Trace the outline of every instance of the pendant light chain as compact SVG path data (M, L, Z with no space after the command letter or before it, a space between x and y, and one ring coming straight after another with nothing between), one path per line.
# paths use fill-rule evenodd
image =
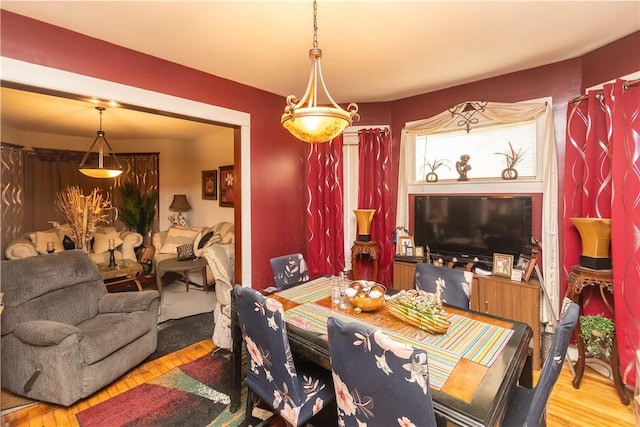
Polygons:
M313 4L313 8L314 20L313 19L314 27L313 44L313 48L316 49L318 48L318 39L317 35L318 31L317 20L317 2L318 1L314 0Z

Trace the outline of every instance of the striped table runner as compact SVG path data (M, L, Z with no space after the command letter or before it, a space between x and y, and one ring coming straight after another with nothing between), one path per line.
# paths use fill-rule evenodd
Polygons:
M277 294L282 297L300 304L311 302L318 301L331 295L331 277L321 277L303 284L278 292Z
M398 341L426 350L428 354L431 383L432 387L439 390L444 384L461 358L465 358L474 362L490 367L495 361L507 344L514 331L458 315L454 314L450 316L451 325L447 333L442 335L429 335L425 338L419 340L385 329L385 333ZM328 317L334 317L347 322L358 321L358 319L343 313L312 303L306 303L285 311L285 321L326 337L327 332L326 323Z

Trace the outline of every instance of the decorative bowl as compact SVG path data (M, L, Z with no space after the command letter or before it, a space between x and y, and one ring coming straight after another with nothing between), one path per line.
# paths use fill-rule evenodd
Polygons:
M365 312L369 312L377 310L383 306L385 302L386 287L373 281L357 280L352 282L345 292L351 303L356 307Z

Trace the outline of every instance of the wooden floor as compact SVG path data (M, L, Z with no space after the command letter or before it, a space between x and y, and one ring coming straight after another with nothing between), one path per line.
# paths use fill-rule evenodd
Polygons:
M580 390L574 389L571 384L572 375L566 363L551 395L548 407L548 426L634 426L632 406L622 406L611 381L586 367ZM42 403L1 416L2 427L43 427L78 426L75 414L89 407L154 378L180 365L194 360L212 351L214 347L210 340L205 340L177 352L152 361L133 370L108 387L68 408ZM533 374L537 380L538 371Z

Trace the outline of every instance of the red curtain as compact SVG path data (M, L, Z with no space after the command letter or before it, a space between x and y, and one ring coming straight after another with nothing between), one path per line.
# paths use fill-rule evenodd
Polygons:
M391 285L392 279L392 264L395 251L392 241L392 236L395 226L395 206L392 206L392 191L390 187L391 181L391 138L389 129L364 129L359 131L359 182L358 209L376 209L371 226L371 239L377 242L379 249L379 267L377 281L385 285Z
M320 144L308 144L306 152L306 206L308 250L309 252L307 262L310 277L328 274L337 274L345 268L343 210L343 164L342 153L343 137L341 135L328 142Z
M640 257L640 86L625 87L625 81L619 81L605 85L602 91L589 91L587 99L568 105L568 113L564 192L564 267L566 276L573 265L578 264L581 247L580 236L570 220L571 217L589 217L612 218L611 249L614 290L614 305L621 373L624 382L629 385L635 384L634 353L640 340ZM585 295L585 314L607 313L597 293L591 292L594 296Z

